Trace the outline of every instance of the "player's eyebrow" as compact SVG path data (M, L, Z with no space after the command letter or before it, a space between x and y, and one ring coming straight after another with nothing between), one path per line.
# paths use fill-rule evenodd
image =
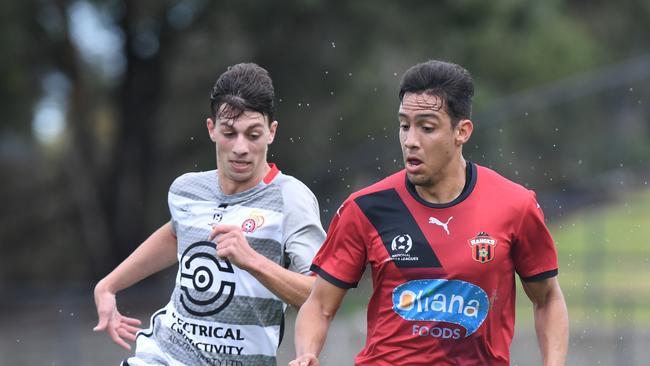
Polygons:
M430 120L432 119L438 121L439 117L437 113L425 113L414 115L412 119L408 114L403 112L399 112L397 117L409 120L413 119L417 121L424 120Z
M222 120L218 122L220 126L225 126L230 128L234 128L236 121L230 120ZM255 122L253 123L246 128L249 129L260 127L263 127L265 122Z

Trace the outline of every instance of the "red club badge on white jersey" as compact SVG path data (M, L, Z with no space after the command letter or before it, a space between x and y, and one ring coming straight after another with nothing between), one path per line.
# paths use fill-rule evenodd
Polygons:
M241 227L242 231L246 233L251 233L263 225L265 220L263 214L253 211L248 217L248 218L243 221Z

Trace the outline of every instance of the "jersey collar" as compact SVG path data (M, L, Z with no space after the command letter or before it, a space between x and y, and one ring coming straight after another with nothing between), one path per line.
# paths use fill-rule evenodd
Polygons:
M269 171L263 179L263 182L267 185L271 183L273 179L277 176L280 171L276 165L277 164L272 163L268 163L270 169Z
M442 204L432 203L427 201L420 197L416 190L414 185L410 182L407 176L405 174L405 182L407 190L414 199L425 206L433 208L446 208L454 206L465 200L471 193L475 187L477 175L475 164L467 160L466 173L466 178L464 187L460 195L450 202Z

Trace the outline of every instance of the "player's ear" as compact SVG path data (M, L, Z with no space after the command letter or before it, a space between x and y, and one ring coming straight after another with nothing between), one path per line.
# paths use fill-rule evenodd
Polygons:
M216 127L215 123L213 119L209 117L209 118L206 119L206 125L210 138L213 142L216 142Z
M278 121L272 121L269 127L270 131L268 139L268 144L271 144L274 140L275 134L277 130L278 125Z
M458 123L455 129L454 139L457 146L461 146L467 142L471 136L473 129L473 124L471 120L467 119L461 119Z

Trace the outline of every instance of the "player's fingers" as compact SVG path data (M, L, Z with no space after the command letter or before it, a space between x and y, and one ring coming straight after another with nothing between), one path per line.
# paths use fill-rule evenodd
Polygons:
M131 346L119 337L115 337L117 338L113 338L114 342L123 348L129 351L131 351Z
M214 241L217 245L237 240L237 233L234 231L229 231L229 232L221 234L217 237Z
M130 341L135 341L136 337L135 333L131 332L125 328L119 328L117 332L118 332L119 336L124 338Z
M295 363L295 366L316 366L319 364L312 361L306 361L302 360L304 361L299 361Z
M229 225L217 225L213 226L211 234L209 236L209 240L213 240L217 235L222 234L226 234L234 230L238 229L238 227L237 226Z
M126 330L131 333L135 334L137 332L141 330L140 328L132 326L126 324L122 324L121 328L125 329Z
M127 324L130 325L137 326L141 325L141 321L139 319L122 316L122 322Z
M221 258L226 259L228 259L231 253L231 252L230 248L226 247L218 247L216 251L216 255Z
M317 358L314 354L307 354L304 358L304 359L299 366L320 366L319 360Z
M320 364L318 360L315 356L311 355L304 355L297 358L289 363L289 366L319 366Z
M220 234L216 231L216 227L213 227L212 231L211 232L208 237L208 241L213 241L218 234Z
M111 338L115 343L129 351L131 350L131 346L122 339L119 334L117 329L113 328L115 327L108 327L108 332Z
M93 329L94 332L102 331L106 329L108 322L108 317L100 314L99 317L98 323Z

